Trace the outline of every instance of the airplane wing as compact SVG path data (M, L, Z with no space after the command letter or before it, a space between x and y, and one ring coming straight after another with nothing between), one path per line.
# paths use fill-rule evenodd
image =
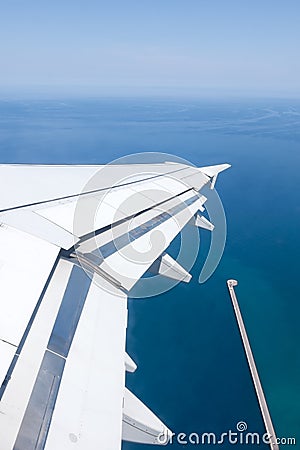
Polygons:
M122 439L137 442L159 444L167 442L171 432L136 396L125 388L125 371L134 371L137 367L125 350L127 318L127 297L135 284L151 268L156 267L157 273L188 282L191 276L165 252L172 240L203 206L205 199L200 190L209 183L213 188L217 174L227 168L229 164L200 168L174 163L148 165L68 166L0 165L1 196L0 201L0 297L1 304L0 327L0 432L1 450L60 450L73 448L115 450L120 449ZM198 218L199 225L209 227L205 218Z

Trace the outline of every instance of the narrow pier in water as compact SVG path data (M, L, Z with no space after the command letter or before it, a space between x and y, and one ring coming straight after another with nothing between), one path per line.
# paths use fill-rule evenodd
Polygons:
M249 367L255 388L256 393L259 403L262 415L266 430L269 436L269 442L271 450L280 450L276 440L276 436L275 432L269 411L255 362L245 327L238 303L234 288L238 283L235 279L229 279L227 283L228 288L241 336Z

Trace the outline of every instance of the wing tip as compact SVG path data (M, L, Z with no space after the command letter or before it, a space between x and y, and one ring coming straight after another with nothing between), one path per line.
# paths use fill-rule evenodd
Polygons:
M223 163L225 164L214 165L210 166L200 167L199 170L209 177L213 177L224 171L231 167L231 164L227 163Z

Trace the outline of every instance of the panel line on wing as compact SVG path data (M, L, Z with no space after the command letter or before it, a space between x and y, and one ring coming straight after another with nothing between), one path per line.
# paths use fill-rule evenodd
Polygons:
M0 341L4 343L14 347L17 348L18 346L6 340L2 339L0 339Z

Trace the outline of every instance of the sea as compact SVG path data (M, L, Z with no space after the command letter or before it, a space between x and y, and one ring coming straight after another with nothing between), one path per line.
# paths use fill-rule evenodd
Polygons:
M300 291L299 287L300 221L300 99L247 98L119 97L33 97L20 95L13 98L0 96L0 163L75 164L105 164L129 154L143 153L162 152L183 158L198 166L229 163L233 166L218 177L216 188L222 201L227 220L227 240L223 256L217 269L205 283L199 284L198 280L210 243L210 233L202 229L200 251L191 272L193 278L189 284L181 283L169 291L154 297L129 299L129 317L127 335L127 351L139 366L135 373L126 374L126 386L164 421L175 434L169 448L270 448L262 440L264 426L226 284L228 278L238 279L236 292L277 436L286 448L288 437L297 441L291 448L300 448ZM218 439L230 431L237 434L238 442L233 443L224 438L224 443L216 444L200 441L204 433L214 433ZM260 434L260 444L244 444L242 437L247 432ZM123 443L123 450L146 450L154 447L140 444ZM244 424L244 431L239 431L240 423Z

